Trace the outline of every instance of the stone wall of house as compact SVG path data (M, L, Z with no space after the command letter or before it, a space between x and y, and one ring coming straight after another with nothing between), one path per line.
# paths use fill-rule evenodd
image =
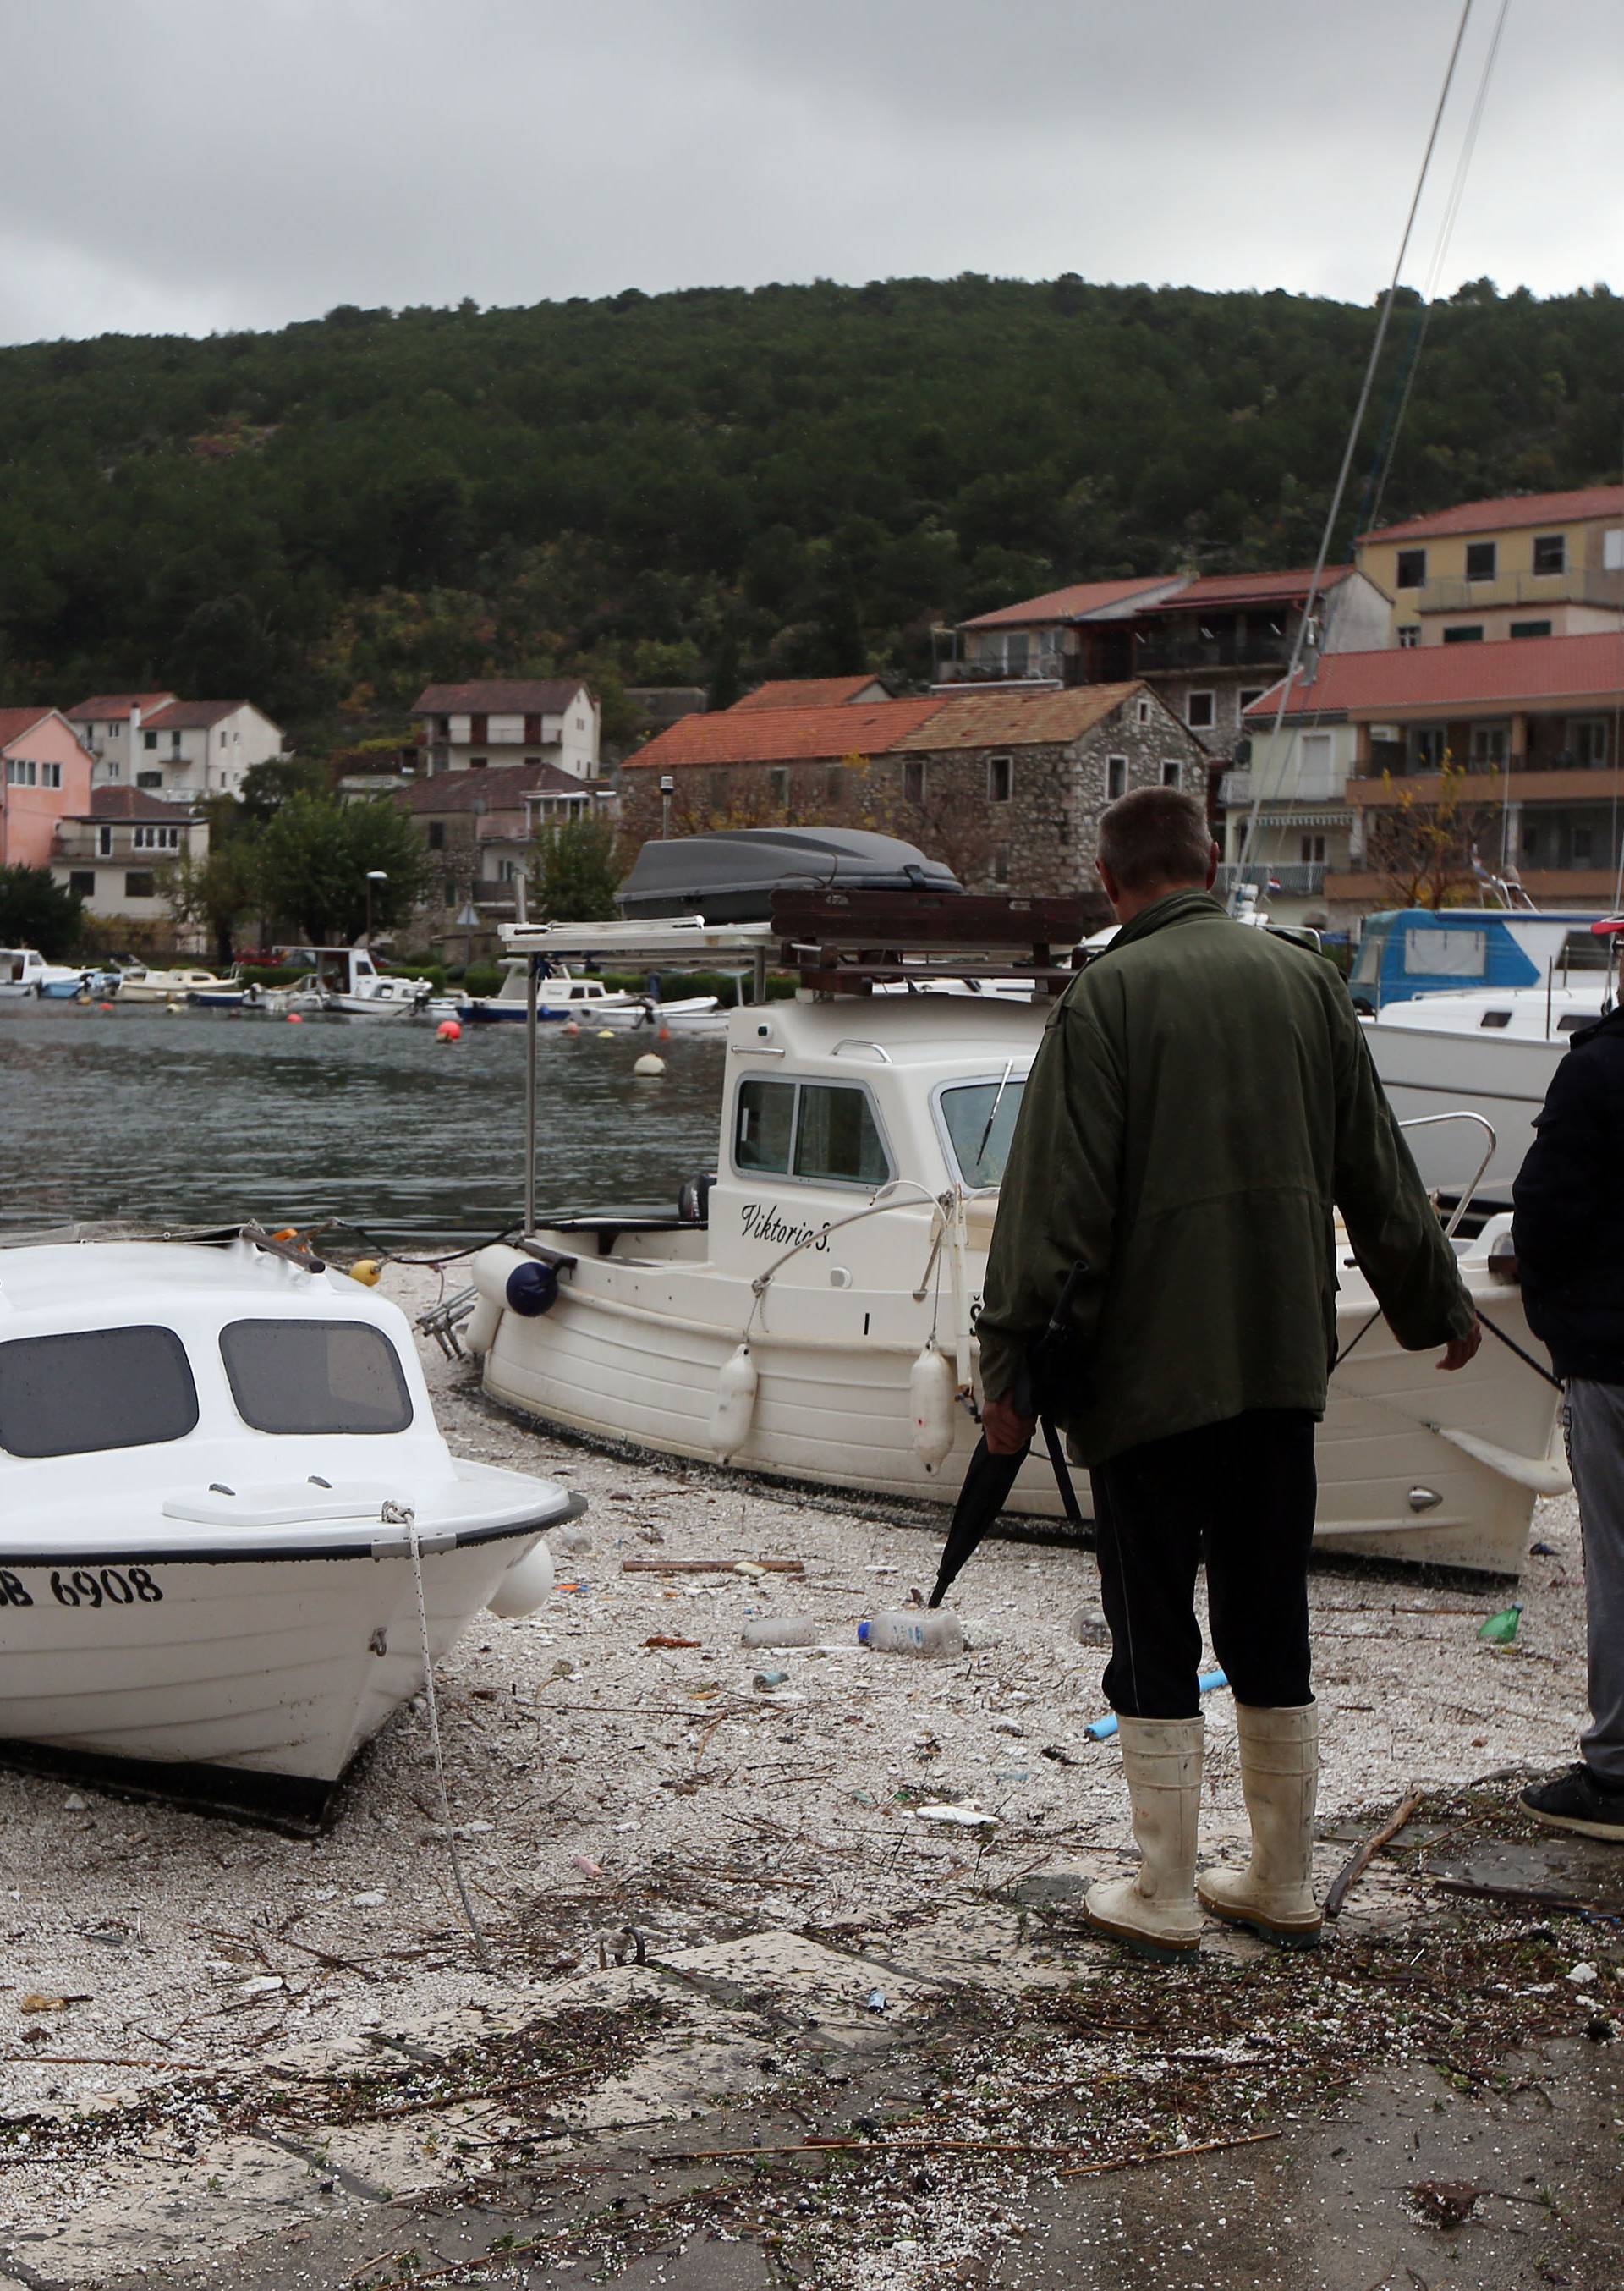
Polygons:
M1108 719L1073 743L945 750L844 762L739 763L726 767L683 767L675 771L670 824L671 836L779 823L864 827L899 836L947 864L967 888L1049 896L1093 887L1097 819L1115 792L1164 783L1169 767L1178 766L1184 786L1205 801L1209 758L1202 744L1151 695L1127 701ZM622 776L623 824L630 849L663 833L659 773L633 767Z

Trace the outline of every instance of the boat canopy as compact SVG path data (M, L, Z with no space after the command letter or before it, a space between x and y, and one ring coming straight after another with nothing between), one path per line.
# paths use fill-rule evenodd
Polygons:
M831 827L791 828L776 826L719 832L646 843L617 896L627 918L703 914L710 922L768 920L774 893L789 888L956 892L962 888L948 867L902 840L872 831Z

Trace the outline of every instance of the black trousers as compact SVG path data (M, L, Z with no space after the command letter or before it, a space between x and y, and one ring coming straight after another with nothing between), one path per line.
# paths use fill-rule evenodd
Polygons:
M1306 1575L1317 1496L1314 1449L1315 1418L1302 1411L1256 1411L1129 1450L1091 1470L1103 1604L1113 1650L1102 1683L1109 1705L1121 1715L1180 1720L1198 1714L1201 1635L1193 1607L1197 1566L1206 1563L1212 1649L1237 1701L1258 1707L1300 1707L1311 1701Z

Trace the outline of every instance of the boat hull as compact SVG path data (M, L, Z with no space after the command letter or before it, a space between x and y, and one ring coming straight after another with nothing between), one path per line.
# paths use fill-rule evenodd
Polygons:
M1551 1458L1556 1395L1492 1338L1467 1371L1442 1378L1432 1356L1402 1352L1362 1292L1345 1297L1338 1331L1343 1353L1315 1447L1320 1484L1315 1535L1323 1548L1516 1575L1524 1561L1533 1489L1457 1446L1435 1425L1490 1443L1555 1491L1564 1475ZM534 1320L502 1311L484 1362L484 1387L494 1400L527 1417L640 1449L718 1464L710 1432L722 1369L739 1342L751 1299L705 1296L703 1269L639 1270L581 1255L551 1311ZM967 1410L954 1409L953 1446L941 1466L928 1471L914 1450L910 1372L930 1332L930 1311L906 1296L864 1294L872 1330L862 1342L841 1339L832 1324L840 1298L802 1290L780 1293L749 1339L759 1385L748 1435L727 1461L742 1471L861 1494L947 1507L953 1503L979 1435ZM1034 1451L1016 1480L1010 1510L1057 1518L1063 1508L1048 1459ZM1477 1295L1483 1314L1516 1344L1538 1355L1515 1290L1496 1287ZM1079 1493L1089 1509L1087 1473L1078 1472ZM540 1236L567 1248L571 1235Z
M1365 1025L1365 1037L1384 1089L1401 1123L1463 1112L1480 1114L1495 1132L1494 1152L1475 1193L1484 1206L1509 1207L1513 1184L1533 1137L1533 1125L1557 1065L1568 1048L1567 1038L1543 1041L1409 1026L1386 1018ZM1407 1130L1407 1139L1427 1188L1458 1197L1470 1188L1488 1139L1474 1122L1451 1121Z

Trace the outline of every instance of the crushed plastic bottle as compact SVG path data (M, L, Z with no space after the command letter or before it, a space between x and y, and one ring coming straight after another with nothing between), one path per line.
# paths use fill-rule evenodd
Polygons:
M744 1627L741 1642L745 1648L770 1648L820 1645L829 1634L824 1627L813 1619L760 1617L749 1621Z
M932 1657L954 1657L965 1652L964 1634L957 1618L948 1611L912 1608L884 1612L857 1625L857 1639L873 1651Z

